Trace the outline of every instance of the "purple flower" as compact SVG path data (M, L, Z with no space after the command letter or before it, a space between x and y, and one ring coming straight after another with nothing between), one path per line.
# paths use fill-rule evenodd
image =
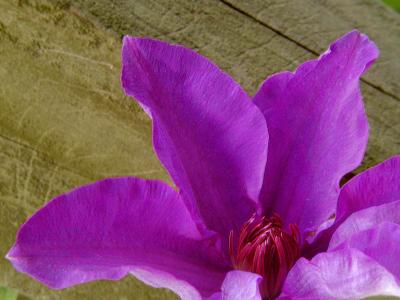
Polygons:
M400 296L400 156L394 157L358 175L340 188L339 183L342 177L361 163L367 143L368 126L359 88L359 78L378 56L378 48L365 36L354 30L337 41L319 59L306 62L294 72L283 72L272 76L264 82L252 101L236 82L205 58L188 49L149 39L124 37L122 53L122 84L127 95L135 97L153 120L153 138L155 151L177 186L178 191L159 181L128 177L107 179L81 187L54 199L32 216L19 230L16 242L7 256L17 270L25 273L52 288L63 288L98 279L118 280L129 273L151 286L170 288L183 299L357 299L378 294Z

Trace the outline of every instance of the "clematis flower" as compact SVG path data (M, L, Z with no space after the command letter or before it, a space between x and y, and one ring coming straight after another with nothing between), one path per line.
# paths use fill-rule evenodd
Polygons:
M394 157L358 175L340 187L341 178L361 163L367 143L368 126L359 86L360 77L378 56L378 49L365 35L353 30L337 41L318 59L305 62L294 72L284 72L271 76L264 82L252 101L236 82L205 58L186 48L150 39L124 37L122 52L122 84L126 94L135 98L152 119L154 149L176 185L175 189L162 182L128 177L107 179L78 188L54 199L33 215L19 230L16 242L7 256L16 269L53 288L59 289L99 279L117 280L129 274L154 287L166 287L185 299L356 299L376 295L400 295L400 156Z

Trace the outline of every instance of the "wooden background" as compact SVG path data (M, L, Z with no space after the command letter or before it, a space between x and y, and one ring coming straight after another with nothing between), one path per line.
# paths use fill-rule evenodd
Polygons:
M294 1L270 0L217 0L211 1L151 0L108 1L70 0L0 0L0 264L0 285L12 287L30 299L175 299L169 291L149 289L130 276L119 282L95 282L62 291L51 291L22 274L18 274L3 257L14 242L16 230L34 211L54 196L73 187L108 176L128 175L169 180L152 151L150 121L135 103L123 95L119 84L121 35L125 34L153 37L185 45L210 58L235 78L252 95L265 77L277 71L292 70L303 61L314 58L334 40L347 31L357 28L366 33L377 43L381 51L380 59L363 79L362 88L371 129L368 151L362 169L371 166L400 151L400 15L375 0L298 0Z

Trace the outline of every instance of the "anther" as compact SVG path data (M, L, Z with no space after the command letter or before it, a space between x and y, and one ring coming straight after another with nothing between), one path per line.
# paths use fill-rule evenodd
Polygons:
M298 226L290 223L288 232L284 230L282 220L277 214L269 218L265 217L258 217L254 215L242 226L236 244L233 230L230 232L229 241L229 250L233 266L237 269L257 273L264 277L260 288L264 299L275 299L279 294L287 274L291 268L300 256L300 236ZM234 244L238 245L235 250Z

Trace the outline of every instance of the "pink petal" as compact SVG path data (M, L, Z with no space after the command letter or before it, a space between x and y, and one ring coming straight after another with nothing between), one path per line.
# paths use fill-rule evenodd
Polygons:
M345 228L360 228L366 229L385 220L395 222L400 218L399 205L393 202L400 199L400 156L395 156L376 166L365 171L353 178L343 186L338 199L336 219L331 226L318 232L315 239L310 244L305 251L309 257L318 252L326 250L332 235L339 226L342 227L341 231L346 232ZM340 226L343 222L348 223L345 227Z
M299 299L309 300L320 299L329 300L360 299L371 296L383 295L386 296L400 296L400 287L399 282L389 271L367 255L355 249L346 248L334 252L322 253L314 257L311 261L301 258L290 271L285 282L280 300Z
M160 159L171 175L177 186L181 189L188 206L197 221L203 220L208 228L220 233L227 238L230 230L239 228L254 211L261 186L266 159L268 134L264 118L257 108L239 86L233 80L205 58L186 48L148 39L125 37L122 52L123 65L122 74L122 83L127 95L135 97L151 115L153 120L154 147Z
M400 259L400 222L397 224L389 222L384 222L373 227L353 234L345 240L340 240L335 234L328 249L354 248L361 251L365 254L372 258L382 266L384 267L395 276L398 282L400 282L400 264L398 263Z
M222 285L221 290L221 299L226 300L263 300L260 294L259 285L262 279L260 275L253 273L235 270L227 273L226 277Z
M126 177L120 178L108 179L84 186L54 199L32 216L19 230L16 242L8 254L8 258L17 270L25 273L52 288L63 288L90 281L102 279L118 280L130 272L154 286L160 286L170 288L178 294L209 295L219 290L226 271L226 265L216 247L199 233L194 222L179 195L164 183L157 181L149 181Z
M331 45L328 51L318 59L304 63L294 73L286 72L274 75L266 80L254 98L254 102L262 111L267 121L270 137L268 159L261 197L265 212L269 214L276 212L280 214L287 223L297 223L302 231L315 228L325 221L334 213L339 190L339 182L343 175L357 167L363 158L368 138L368 127L359 87L360 76L378 56L378 49L366 36L356 31L352 31Z
M374 206L355 212L342 223L338 227L334 232L330 240L329 244L329 248L333 248L337 246L343 242L349 239L354 235L359 233L359 232L371 229L385 222L389 222L397 224L400 224L400 200L377 206Z
M382 163L362 173L355 177L345 185L341 191L337 206L337 223L346 219L350 215L355 212L365 208L390 202L400 200L400 156L395 156Z

